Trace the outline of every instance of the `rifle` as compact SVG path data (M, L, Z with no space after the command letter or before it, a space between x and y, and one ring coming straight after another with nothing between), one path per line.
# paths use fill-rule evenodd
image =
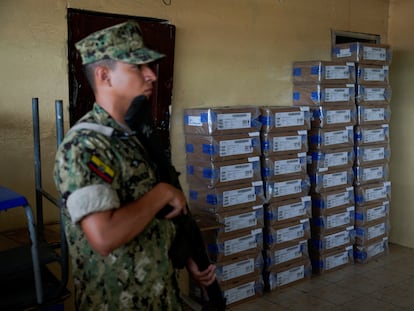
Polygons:
M134 98L124 120L134 132L147 151L152 161L156 164L160 181L168 183L181 190L182 189L178 178L179 174L175 169L170 160L161 146L161 141L156 131L152 125L151 106L147 101L146 96L142 95ZM187 214L181 214L173 219L176 229L176 236L169 251L169 256L175 268L180 269L185 268L188 258L193 258L200 271L207 269L210 264L210 260L206 251L204 242L199 228L196 222L192 217L189 209L187 205ZM220 311L226 309L226 303L217 280L215 280L211 285L206 288L209 300L203 307L203 310L215 310ZM157 215L158 218L162 218L172 210L172 207L167 205Z

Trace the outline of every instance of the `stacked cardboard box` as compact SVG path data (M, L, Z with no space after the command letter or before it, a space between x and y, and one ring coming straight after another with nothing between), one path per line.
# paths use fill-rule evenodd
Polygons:
M391 62L391 51L388 45L360 43L339 44L334 48L332 57L337 60L344 59L355 61L357 69L356 73L356 95L357 123L355 129L355 163L354 167L355 175L354 187L357 194L355 215L356 225L356 240L354 250L354 254L356 262L366 262L388 251L389 216L390 182L388 181L389 171L390 148L389 141L390 101L391 88L389 84L389 66Z
M308 148L307 132L310 127L309 107L290 107L277 106L273 107L260 107L262 124L261 137L262 157L261 155L262 175L266 196L264 238L264 255L265 265L263 274L266 290L272 290L304 280L311 276L311 268L306 241L310 238L310 229L309 220L311 209L311 201L308 195L310 185L306 170L306 155Z
M265 199L260 167L260 133L259 108L247 106L244 107L198 108L186 109L184 119L187 171L186 177L189 184L189 204L192 211L200 221L200 228L206 227L202 224L213 223L218 224L202 231L210 258L216 263L217 279L229 306L253 299L263 293L262 269L263 263L262 251L263 241L263 204ZM203 292L192 283L189 291L193 298L204 299Z
M293 106L305 105L310 107L312 121L308 136L309 140L308 167L307 171L311 181L310 195L312 199L311 232L311 238L309 242L309 250L313 272L318 274L336 269L353 262L354 224L354 209L353 172L354 154L353 150L354 140L354 133L353 128L356 122L355 93L355 66L353 62L335 61L302 61L293 63Z

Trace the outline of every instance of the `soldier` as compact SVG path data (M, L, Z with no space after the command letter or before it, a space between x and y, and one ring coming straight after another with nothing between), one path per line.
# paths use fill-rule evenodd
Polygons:
M65 229L72 261L75 291L75 303L78 310L181 310L177 274L168 257L168 252L175 233L175 228L171 219L181 213L186 213L186 198L182 192L169 184L157 181L155 169L138 138L132 135L125 121L125 116L134 98L139 95L151 96L153 84L157 77L147 64L164 56L145 47L138 24L134 22L126 22L91 34L75 45L82 59L86 76L94 92L96 102L91 110L77 122L80 126L74 126L66 135L56 154L54 178L58 190L64 201L63 209ZM199 271L193 260L189 259L187 268L194 279L203 286L209 286L215 279L215 266L211 265L204 271ZM167 204L173 207L172 211L160 219L154 216Z

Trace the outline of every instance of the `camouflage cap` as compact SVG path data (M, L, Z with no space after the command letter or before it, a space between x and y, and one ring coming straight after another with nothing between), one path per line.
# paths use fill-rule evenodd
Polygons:
M135 64L145 64L166 56L155 51L149 49L145 47L138 22L130 21L127 22L123 23L100 30L89 35L75 44L75 45L81 56L83 65L89 64L104 59L112 59L123 62Z

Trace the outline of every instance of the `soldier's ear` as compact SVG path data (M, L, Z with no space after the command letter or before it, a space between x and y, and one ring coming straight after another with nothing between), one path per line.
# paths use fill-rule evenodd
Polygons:
M108 67L104 66L97 66L95 69L95 77L96 85L104 85L111 86L111 80L110 71Z

